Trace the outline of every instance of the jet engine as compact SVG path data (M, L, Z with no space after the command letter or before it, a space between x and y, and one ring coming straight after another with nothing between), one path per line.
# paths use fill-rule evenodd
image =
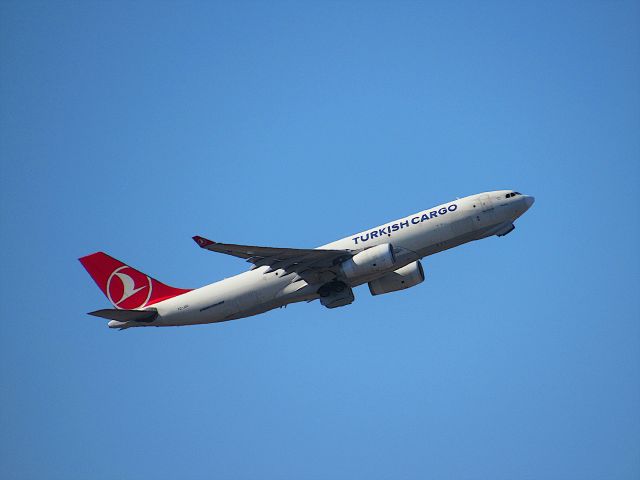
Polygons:
M367 249L355 255L351 258L342 263L341 268L346 278L350 279L388 270L394 265L396 260L393 249L390 243L385 243Z
M415 261L401 268L387 274L375 280L368 283L370 291L373 296L405 289L414 286L423 282L425 278L424 271L420 261Z

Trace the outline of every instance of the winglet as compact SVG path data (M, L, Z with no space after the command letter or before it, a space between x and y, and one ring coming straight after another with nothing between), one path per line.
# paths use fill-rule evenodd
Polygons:
M193 239L200 247L205 248L216 243L216 242L213 241L200 236L194 236Z

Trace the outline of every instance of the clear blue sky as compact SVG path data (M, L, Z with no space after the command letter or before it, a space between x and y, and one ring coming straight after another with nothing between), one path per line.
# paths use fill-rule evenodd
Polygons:
M355 479L636 479L640 477L640 213L640 4L636 2L89 2L12 2L0 4L0 210L1 214L0 337L0 477L10 479ZM329 312L316 302L226 324L180 328L113 331L85 313L108 305L76 258L101 249L176 287L197 287L247 269L243 261L200 250L189 237L197 233L220 241L309 248L460 196L504 187L535 195L537 202L508 237L477 242L424 260L427 282L404 292L372 298L366 288L358 288L354 305Z

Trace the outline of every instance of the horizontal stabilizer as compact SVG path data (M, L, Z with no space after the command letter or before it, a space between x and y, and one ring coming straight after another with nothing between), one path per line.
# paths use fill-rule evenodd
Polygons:
M148 323L152 322L157 318L158 314L157 310L131 310L109 309L104 309L88 313L91 315L121 322L126 322L130 321Z

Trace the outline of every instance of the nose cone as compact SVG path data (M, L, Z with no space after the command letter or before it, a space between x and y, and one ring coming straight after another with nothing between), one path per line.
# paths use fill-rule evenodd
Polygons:
M526 195L524 199L525 200L526 208L528 209L533 205L535 201L535 197Z

